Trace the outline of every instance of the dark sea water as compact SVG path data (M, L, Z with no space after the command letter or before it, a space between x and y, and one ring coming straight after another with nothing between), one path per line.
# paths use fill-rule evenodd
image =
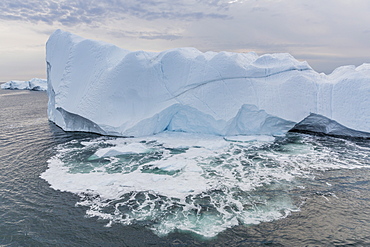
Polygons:
M164 150L171 154L164 159L176 158L181 163L180 155L196 149L171 149L147 140L138 142L158 149L145 156L121 156L117 159L92 159L94 152L113 145L115 138L79 133L66 133L48 121L46 116L47 96L45 92L16 91L0 90L0 246L370 246L370 166L370 141L342 139L291 134L263 144L240 144L232 142L227 150L212 157L201 168L208 172L202 173L209 183L218 181L221 185L212 191L205 192L200 195L187 195L185 200L200 209L190 218L190 212L181 202L175 203L164 196L140 192L103 198L106 190L100 193L91 191L92 186L102 184L99 177L89 184L79 183L81 179L102 174L101 179L112 179L111 175L130 174L134 170L126 171L128 162L140 166L142 161L150 158L155 161L164 157ZM45 173L56 161L66 166L70 170L60 169L54 178L47 177ZM182 175L170 170L159 170L174 179ZM158 170L146 166L143 173L158 176ZM138 208L149 216L138 215ZM144 205L153 205L153 213ZM228 219L237 220L228 227ZM109 183L107 189L118 189ZM239 186L223 185L236 182ZM249 188L240 189L250 182ZM55 189L59 185L65 192ZM77 176L77 180L64 181L73 178ZM223 201L229 205L220 206ZM163 207L167 202L171 206Z

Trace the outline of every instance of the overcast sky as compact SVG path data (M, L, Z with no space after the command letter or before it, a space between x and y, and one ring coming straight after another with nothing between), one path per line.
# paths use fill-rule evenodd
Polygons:
M316 71L329 73L338 66L353 64L358 65L370 61L370 0L365 0L0 0L0 81L17 80L28 80L34 77L46 78L45 65L45 44L50 34L58 28L89 38L106 41L126 49L136 50L160 51L177 47L194 47L202 51L222 51L245 52L254 51L261 55L267 53L288 52L300 60L306 60Z

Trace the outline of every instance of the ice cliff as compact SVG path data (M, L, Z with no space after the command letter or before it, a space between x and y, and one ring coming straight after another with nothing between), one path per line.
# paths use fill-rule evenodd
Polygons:
M46 48L46 55L48 78L48 118L66 131L84 131L123 136L140 136L156 134L165 130L223 135L251 135L260 134L271 135L284 134L297 123L312 113L320 114L352 129L370 133L370 64L364 64L358 67L348 66L338 68L330 75L316 73L306 62L299 62L288 54L268 54L260 56L254 53L209 52L203 53L194 48L179 48L160 52L128 51L107 43L87 39L57 29L49 38Z

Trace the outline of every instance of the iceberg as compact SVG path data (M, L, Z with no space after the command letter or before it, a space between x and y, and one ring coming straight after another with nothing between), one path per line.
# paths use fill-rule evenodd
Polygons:
M117 136L144 136L156 134L165 131L172 131L211 134L224 136L245 135L280 135L286 133L297 123L312 113L319 114L352 129L364 132L370 132L370 64L340 67L329 75L315 72L306 62L299 61L289 54L283 53L259 55L253 52L245 53L219 52L201 52L194 48L178 48L159 52L129 51L108 43L87 39L58 29L50 37L46 46L46 57L48 77L48 118L66 131L84 131Z
M34 78L28 81L19 81L15 80L9 81L3 84L1 84L1 89L8 89L15 90L13 89L24 90L43 91L47 91L47 81L46 79Z
M370 133L359 131L354 130L346 127L333 120L318 114L311 113L311 114L300 122L296 124L293 128L288 131L295 132L313 134L321 134L340 137L346 137L361 138L370 139Z

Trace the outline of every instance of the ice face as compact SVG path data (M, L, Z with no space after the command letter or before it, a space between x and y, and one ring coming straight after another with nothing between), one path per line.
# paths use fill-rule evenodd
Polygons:
M9 81L1 85L1 89L12 89L27 90L42 91L46 91L47 89L47 80L45 79L34 78L28 81L20 81L12 80L14 81Z
M257 134L274 135L284 133L296 122L300 121L311 113L320 114L355 130L370 132L370 66L366 64L358 67L350 66L339 68L328 76L313 71L306 62L299 62L288 54L268 54L259 56L254 53L209 52L203 53L194 48L178 48L157 53L140 51L131 52L106 43L86 39L64 31L58 30L52 34L47 43L48 85L49 104L48 109L49 118L65 130L76 131L86 131L119 136L142 136L155 134L166 130L221 135L242 135Z
M334 136L340 136L360 138L365 138L370 139L370 133L353 130L346 127L342 125L335 121L325 117L318 114L312 114L311 114L303 120L294 126L290 131L290 132L313 133L317 133Z

